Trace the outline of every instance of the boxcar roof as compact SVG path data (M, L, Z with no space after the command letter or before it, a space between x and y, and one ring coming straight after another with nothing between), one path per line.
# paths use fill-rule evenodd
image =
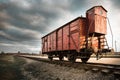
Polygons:
M99 5L100 6L95 6L91 8L86 11L87 12L92 9L96 7L102 7L107 13L107 11L103 6Z
M69 22L58 28L54 30L46 35L41 38L44 38L45 37L58 30L71 23L77 20L78 19L86 19L86 17L78 17Z

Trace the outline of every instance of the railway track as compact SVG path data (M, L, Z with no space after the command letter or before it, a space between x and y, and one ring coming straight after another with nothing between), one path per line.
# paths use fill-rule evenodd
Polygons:
M77 62L73 63L68 61L63 61L55 60L51 61L48 59L41 58L29 56L22 56L20 57L28 58L34 60L40 61L52 64L54 64L62 66L74 68L79 69L84 69L86 71L90 70L94 73L100 72L105 75L110 74L114 74L115 78L119 80L120 78L120 65L106 64L96 63L92 63L88 62L88 63Z

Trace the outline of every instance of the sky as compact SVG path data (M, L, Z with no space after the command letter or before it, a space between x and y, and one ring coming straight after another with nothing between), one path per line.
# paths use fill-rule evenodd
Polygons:
M113 34L114 45L113 48L115 48L115 40L116 42L117 49L114 50L116 51L120 51L120 46L119 48L120 42L120 27L119 29L120 21L120 0L0 0L0 53L1 51L8 52L17 52L19 51L25 53L39 53L41 50L41 37L42 37L48 33L59 27L68 22L81 15L85 17L86 10L87 10L94 6L101 5L108 11L107 16L109 18ZM110 29L109 25L107 25L107 35L106 35L108 42L109 46L112 47L111 41L112 41Z

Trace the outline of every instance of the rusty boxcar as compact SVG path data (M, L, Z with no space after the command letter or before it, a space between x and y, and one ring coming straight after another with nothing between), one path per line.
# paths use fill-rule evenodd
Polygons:
M86 11L86 17L79 17L71 21L57 29L52 32L48 34L43 37L42 38L42 52L43 54L47 54L49 59L52 60L54 56L60 57L58 58L61 60L63 60L63 57L67 57L69 61L74 62L76 62L75 61L77 57L81 58L82 62L87 62L91 55L91 54L95 53L97 56L102 54L103 53L110 52L110 50L108 46L107 41L105 37L107 24L106 18L107 14L107 10L105 9L101 6L95 6Z

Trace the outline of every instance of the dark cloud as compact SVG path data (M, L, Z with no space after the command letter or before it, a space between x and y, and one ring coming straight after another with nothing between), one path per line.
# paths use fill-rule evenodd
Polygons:
M88 4L90 4L86 1L88 0L71 0L71 8L72 10L70 11L75 11L85 9L87 5Z
M26 28L24 29L28 28L33 30L37 30L43 33L46 31L50 23L51 24L56 19L60 16L60 11L58 9L54 9L55 6L47 5L47 2L46 4L40 0L41 1L36 1L38 0L34 1L35 2L31 3L32 8L31 6L31 9L23 9L22 5L18 7L16 4L18 3L16 2L11 2L8 4L9 6L10 7L6 8L6 12L13 18L8 21L9 22L12 24L21 28ZM41 15L44 19L44 21L40 21L40 17ZM34 18L33 16L32 18L33 15L39 18L39 20Z
M111 1L114 6L114 7L119 8L120 8L120 0L111 0Z
M4 26L4 22L0 22L0 30L5 30L7 28Z
M7 51L18 50L20 50L27 51L25 50L34 51L35 47L37 50L35 51L39 51L40 49L41 43L41 39L40 38L44 35L42 34L46 34L52 30L60 26L55 26L60 22L58 21L65 22L67 16L69 20L69 17L79 12L83 13L83 9L85 14L85 10L92 6L100 3L102 1L98 1L94 0L93 1L89 0L0 0L0 42L5 44L0 45L0 49L4 51L7 48L12 48ZM118 7L119 7L119 0L115 0L117 1L112 1L115 6ZM13 46L14 47L11 47L9 46ZM77 15L78 16L82 14ZM17 48L15 48L16 45ZM38 47L39 45L39 49L38 49ZM20 46L17 46L18 45ZM24 47L21 47L22 46Z
M6 41L10 41L9 45L10 44L16 45L13 43L11 43L12 41L17 42L20 44L24 44L22 43L32 46L34 46L32 45L38 43L38 39L39 41L39 46L40 44L40 38L42 37L41 34L42 33L44 33L47 28L52 21L54 21L51 19L56 19L54 18L58 17L58 16L56 11L51 11L51 10L49 11L42 9L44 4L43 5L41 1L36 2L35 0L33 4L30 2L29 2L32 7L33 8L27 8L27 4L29 3L26 2L24 3L24 0L23 0L20 2L25 4L22 7L22 3L21 5L15 0L9 0L7 1L9 2L5 1L1 4L1 8L0 9L2 13L0 14L0 18L2 22L0 24L0 30L2 30L0 37L0 41L5 41L6 44ZM10 19L6 18L7 13ZM2 46L0 46L2 50L3 49ZM22 49L24 48L20 48L18 49ZM2 16L6 15L5 16L5 17ZM13 47L12 47L10 48L15 48ZM40 5L42 6L37 6ZM17 5L18 4L20 5ZM17 48L17 45L16 46ZM12 49L11 50L12 52Z

